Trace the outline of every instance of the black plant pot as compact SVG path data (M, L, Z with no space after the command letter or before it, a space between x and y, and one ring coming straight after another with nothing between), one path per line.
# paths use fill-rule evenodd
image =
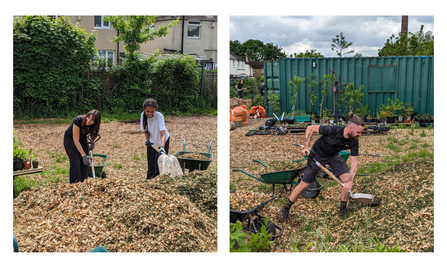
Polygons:
M15 160L13 169L14 171L23 170L23 160L18 160L20 161L16 161Z
M389 123L395 123L395 117L387 117L386 122Z
M340 119L341 118L341 114L334 114L334 119Z
M286 123L289 124L294 124L295 122L295 120L293 119L285 119Z
M34 168L38 168L38 161L33 161L32 164L33 169Z

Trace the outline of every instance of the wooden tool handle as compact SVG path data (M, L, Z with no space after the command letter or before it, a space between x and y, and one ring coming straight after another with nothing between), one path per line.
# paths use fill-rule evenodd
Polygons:
M157 147L153 146L151 147L154 149L158 152L160 151Z
M313 159L312 159L317 165L318 166L327 174L333 179L341 186L344 187L344 184L335 177L327 168L322 165L317 161Z

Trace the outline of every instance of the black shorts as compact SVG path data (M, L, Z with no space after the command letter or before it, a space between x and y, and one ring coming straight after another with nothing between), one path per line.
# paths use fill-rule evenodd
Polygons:
M338 153L333 156L328 158L324 158L317 155L313 156L323 166L327 164L332 168L332 173L336 176L343 175L341 174L350 173L346 163L342 157ZM314 161L309 158L303 175L302 181L307 183L311 183L316 181L316 176L319 172L322 169L316 165Z

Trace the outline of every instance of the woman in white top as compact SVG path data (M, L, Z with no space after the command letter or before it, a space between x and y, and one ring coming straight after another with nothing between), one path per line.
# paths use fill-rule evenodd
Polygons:
M140 122L140 130L144 132L146 140L147 152L148 170L147 179L153 178L159 175L158 164L157 165L158 157L162 154L167 154L169 150L169 140L170 136L168 131L166 128L164 118L162 114L158 110L158 106L157 102L153 99L147 99L143 104L143 111L141 115ZM160 148L158 153L152 146Z

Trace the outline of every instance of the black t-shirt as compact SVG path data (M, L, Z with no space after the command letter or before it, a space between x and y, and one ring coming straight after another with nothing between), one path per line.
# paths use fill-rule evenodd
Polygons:
M352 156L358 156L358 139L354 139L352 140L344 138L343 133L345 127L335 126L322 125L319 129L319 133L323 135L316 141L311 150L318 155L322 157L330 157L338 153L343 150L350 150Z
M80 115L76 117L75 117L72 124L69 126L65 132L65 138L69 138L67 139L73 140L73 125L75 125L81 128L81 126L84 115ZM82 131L80 131L80 137L79 142L82 144L86 144L87 142L87 132L86 134L82 134Z
M237 86L239 92L240 91L243 89L243 84L239 83Z
M259 88L259 92L262 96L265 92L264 93L265 90L265 86L260 86Z

